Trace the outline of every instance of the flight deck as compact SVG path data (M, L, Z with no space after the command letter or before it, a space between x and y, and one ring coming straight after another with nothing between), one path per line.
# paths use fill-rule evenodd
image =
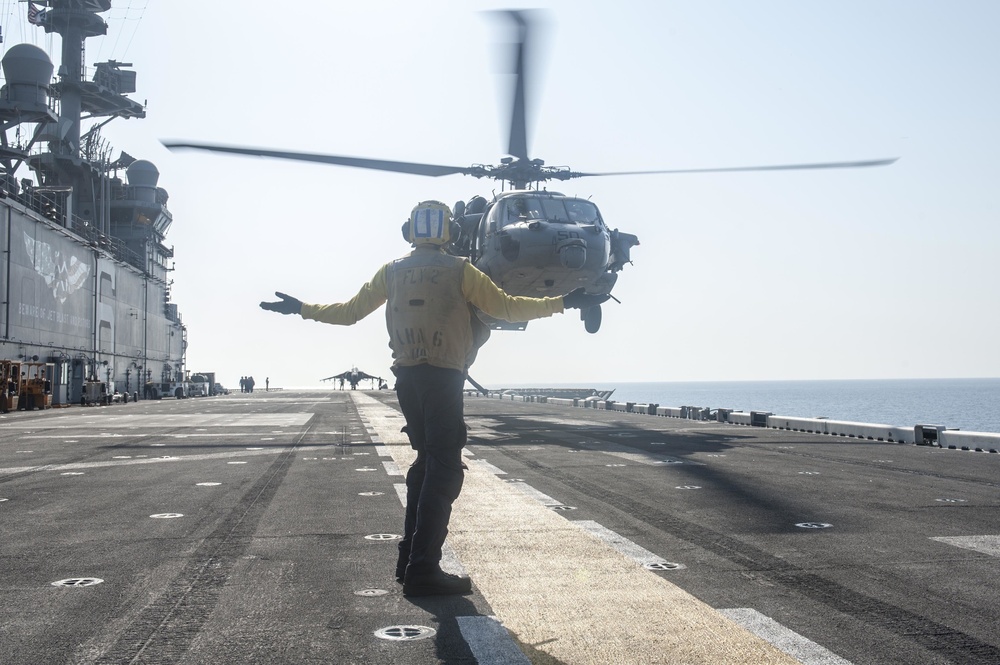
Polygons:
M0 415L0 594L0 661L7 665L70 663L396 663L417 664L802 663L809 664L1000 663L1000 567L1000 454L482 397L467 397L466 483L453 511L443 567L472 576L472 595L405 598L393 576L402 518L403 474L413 457L393 391L270 391Z

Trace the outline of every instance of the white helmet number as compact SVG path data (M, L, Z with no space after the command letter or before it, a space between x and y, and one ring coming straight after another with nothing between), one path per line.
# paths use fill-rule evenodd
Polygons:
M413 223L413 235L415 239L443 239L445 232L445 215L443 210L437 209L422 209L416 211Z

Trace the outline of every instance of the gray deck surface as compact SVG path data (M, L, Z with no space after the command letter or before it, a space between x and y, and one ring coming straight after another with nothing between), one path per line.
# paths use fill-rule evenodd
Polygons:
M447 564L473 576L472 596L406 599L393 579L395 540L403 521L398 489L410 452L402 442L394 392L258 392L217 397L9 414L0 419L0 663L7 665L70 663L599 663L619 662L1000 663L1000 455L483 398L466 399L469 473L452 522Z

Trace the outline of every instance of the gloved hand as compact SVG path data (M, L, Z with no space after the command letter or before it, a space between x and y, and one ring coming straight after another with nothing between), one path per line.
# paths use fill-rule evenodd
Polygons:
M599 305L610 298L610 294L587 294L582 287L562 297L564 309L576 308L581 309L585 309Z
M275 302L260 302L261 309L277 312L283 314L301 314L302 302L295 298L280 292L274 292L282 300Z

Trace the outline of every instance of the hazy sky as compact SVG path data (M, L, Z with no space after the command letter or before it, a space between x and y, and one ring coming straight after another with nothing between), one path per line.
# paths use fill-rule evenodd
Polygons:
M530 323L526 332L496 332L470 373L482 384L649 381L1000 376L1000 228L996 193L1000 176L1000 135L998 86L1000 4L995 2L736 0L627 2L545 1L547 30L533 71L530 155L586 172L713 167L901 157L892 167L855 170L589 178L549 187L594 200L610 226L639 235L641 242L620 277L599 334L589 335L575 311ZM163 149L158 140L179 139L463 166L498 162L506 146L509 84L499 46L510 38L506 25L484 11L512 5L482 1L281 3L136 0L114 2L108 37L88 42L87 65L112 58L135 64L140 100L148 100L147 120L112 122L103 133L117 148L157 164L175 221L166 242L176 250L173 296L189 332L188 369L215 372L232 387L243 373L279 386L307 386L352 367L387 376L390 359L382 309L350 329L262 311L256 305L278 289L317 304L347 300L383 263L409 251L398 230L416 201L436 198L451 204L499 186L464 176L426 177ZM5 49L22 40L24 3L4 2ZM52 41L36 28L27 39L44 47Z

